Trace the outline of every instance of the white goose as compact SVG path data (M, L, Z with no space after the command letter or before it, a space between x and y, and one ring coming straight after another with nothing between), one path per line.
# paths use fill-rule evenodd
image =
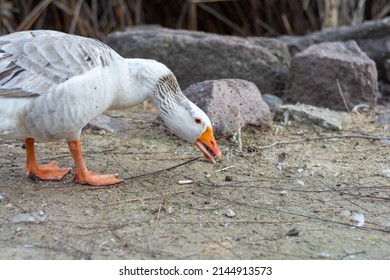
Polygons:
M99 185L108 185L123 182L114 174L102 175L93 173L88 170L82 156L80 138L82 128L92 119L109 109L124 109L135 105L148 98L152 99L161 116L169 128L178 136L193 143L202 151L206 158L215 163L215 156L221 157L221 153L214 138L210 120L204 112L186 98L180 89L174 74L164 65L153 60L123 58L108 46L96 40L54 31L39 30L19 32L0 37L0 138L25 140L26 148L26 172L28 176L34 176L41 180L60 180L69 172L71 168L61 168L53 162L42 166L38 166L34 148L35 140L45 142L66 139L75 163L75 172L74 181L82 184Z

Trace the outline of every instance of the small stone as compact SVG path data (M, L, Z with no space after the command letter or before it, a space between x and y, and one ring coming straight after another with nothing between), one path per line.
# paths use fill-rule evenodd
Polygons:
M333 130L337 131L342 130L344 120L347 118L348 114L344 112L334 111L327 109L304 104L299 104L295 105L290 104L286 105L282 105L277 109L275 119L283 122L284 123L288 123L288 121L293 121L297 123L308 125L316 127L320 127L329 130Z
M174 211L173 207L171 206L167 206L169 207L165 209L167 213L168 214L172 214Z
M294 237L299 235L299 231L295 228L291 229L287 232L287 234L285 235L289 236Z
M330 256L331 255L327 252L321 252L317 255L321 258L329 258Z
M360 227L364 226L365 222L365 218L363 213L356 212L352 214L352 218L357 222L356 226L359 227Z
M0 203L5 201L7 197L6 194L2 193L0 195Z
M345 216L346 217L351 216L351 211L346 209L345 209L341 211L340 214L341 216Z
M288 195L288 191L287 190L283 190L278 193L282 196L287 196Z
M121 131L125 131L127 127L127 125L124 121L110 117L106 115L99 115L94 119L90 121L86 127L87 129L98 130L100 135L106 134L106 130L107 131L111 133L117 133Z
M266 102L269 107L271 111L272 112L276 110L276 109L282 105L283 105L283 100L279 97L274 95L268 94L264 94L263 96L263 100Z
M390 178L390 169L386 169L381 171L380 170L379 175L383 177Z
M227 175L226 174L225 181L233 181L233 176Z
M296 181L299 185L304 186L305 185L304 181L303 181L299 179L296 180Z
M231 209L227 209L226 211L225 209L224 215L230 218L234 217L236 216L235 212Z
M11 219L11 223L24 223L22 222L31 223L40 223L46 220L47 219L47 215L44 211L40 210L36 212L19 214L15 216Z

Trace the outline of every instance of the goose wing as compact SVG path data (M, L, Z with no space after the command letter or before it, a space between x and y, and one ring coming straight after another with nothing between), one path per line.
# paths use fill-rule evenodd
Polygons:
M65 82L73 77L81 75L97 67L108 67L119 55L106 45L101 42L96 40L54 31L42 31L32 31L18 32L0 37L0 98L35 97L44 94L53 90L60 84Z

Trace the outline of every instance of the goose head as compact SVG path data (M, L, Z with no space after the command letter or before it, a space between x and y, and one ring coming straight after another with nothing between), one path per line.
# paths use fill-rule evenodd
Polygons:
M168 116L164 116L163 118L167 126L178 136L183 139L192 143L199 148L207 159L213 163L216 163L215 157L221 157L222 154L214 137L213 131L210 119L208 117L202 110L190 101L187 99L172 107L171 112Z
M194 144L198 147L206 158L212 163L216 163L215 157L221 157L222 154L214 137L211 121L207 115L197 106L188 99L182 92L173 73L169 73L169 74L160 79L155 88L155 91L153 95L153 101L166 125L179 137Z

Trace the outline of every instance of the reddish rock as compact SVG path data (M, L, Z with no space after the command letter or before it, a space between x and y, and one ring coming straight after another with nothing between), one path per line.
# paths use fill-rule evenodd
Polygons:
M285 93L284 98L288 103L296 102L328 108L335 110L347 110L338 86L338 81L344 98L350 110L356 105L363 103L374 107L376 103L376 96L378 92L377 72L375 62L364 53L354 41L347 42L342 42L324 43L313 45L294 56L292 60L289 79Z
M381 79L386 79L386 71L384 63L386 59L390 59L390 17L386 17L382 19L366 21L361 24L346 26L342 26L335 28L323 30L311 33L305 36L282 36L278 38L287 44L292 55L294 55L302 51L311 45L327 42L347 41L352 40L356 41L360 48L372 59L376 62L380 80ZM386 81L390 82L389 76Z
M260 92L254 83L238 79L224 79L220 80L211 80L198 83L192 85L183 92L188 98L202 109L210 118L213 125L216 138L226 138L233 135L241 128L246 125L252 125L267 129L271 127L272 119L269 107L263 100Z

